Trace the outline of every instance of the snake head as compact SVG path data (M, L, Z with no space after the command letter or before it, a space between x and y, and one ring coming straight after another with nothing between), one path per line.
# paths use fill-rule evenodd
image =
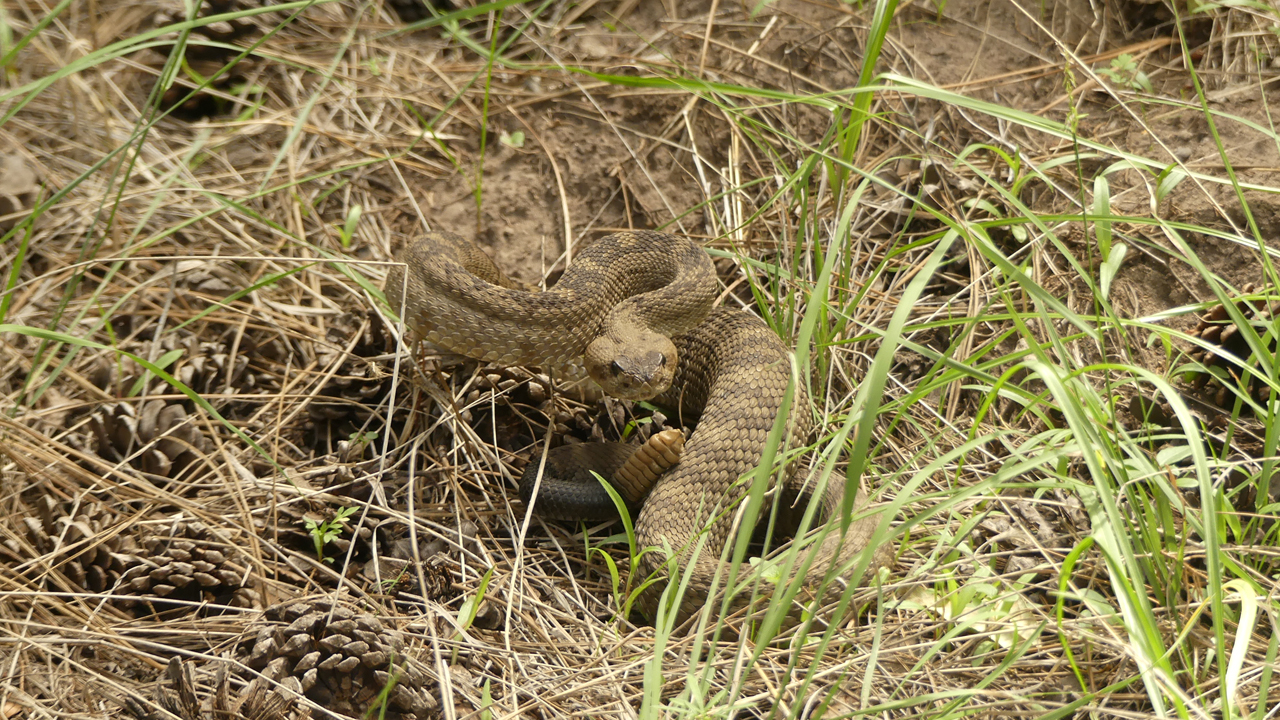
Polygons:
M621 399L646 400L665 392L672 383L677 363L677 351L671 340L663 335L649 331L636 330L621 337L611 332L600 336L589 344L584 356L584 364L590 376L607 394Z

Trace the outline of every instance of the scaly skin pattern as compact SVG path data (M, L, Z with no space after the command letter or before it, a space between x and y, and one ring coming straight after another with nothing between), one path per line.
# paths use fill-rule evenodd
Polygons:
M541 294L512 287L481 251L455 235L433 232L406 245L396 256L405 265L390 272L386 292L393 307L404 306L406 322L429 341L455 353L502 364L533 365L577 376L588 347L606 346L626 358L652 356L655 341L669 344L678 358L663 381L645 385L643 396L678 412L684 423L698 421L680 463L659 478L644 502L635 525L639 547L670 548L680 568L692 567L692 582L675 611L681 620L700 610L710 600L713 576L727 577L719 559L732 530L734 513L749 485L739 480L756 468L790 382L790 354L765 322L742 310L710 307L718 291L709 256L688 239L656 232L624 232L601 239L584 250L554 288ZM805 580L816 585L833 563L848 564L868 545L878 520L870 516L851 524L845 537L833 531L820 548ZM588 517L578 506L576 485L596 483L581 467L576 479L543 479L537 502L555 517ZM800 388L793 402L789 435L793 444L804 441L811 428L807 394ZM835 478L821 497L824 520L833 517L844 502L844 483ZM667 553L650 551L641 558L641 575L665 571ZM611 355L595 359L591 375L609 391ZM606 477L626 459L627 451L600 450L609 467L596 467ZM660 583L642 597L641 605L653 617L661 592ZM786 490L802 495L799 479L786 472ZM548 459L548 470L576 462L567 456ZM854 511L866 508L866 492L859 492ZM885 556L881 547L872 563L873 569ZM706 534L696 558L691 552Z
M697 418L697 427L686 444L682 461L661 477L646 499L636 523L637 546L673 549L682 571L693 562L692 580L677 609L679 622L705 607L714 575L720 570L720 590L729 574L719 559L732 530L735 511L748 490L750 477L738 482L760 465L767 439L791 381L790 354L769 327L760 319L739 309L717 308L699 326L675 339L681 361L670 390L654 402L680 411L686 421ZM842 541L837 530L827 535L806 577L807 585L817 586L832 563L850 564L868 544L879 520L872 515L852 523ZM793 400L789 431L792 445L804 442L811 428L807 392L800 386ZM822 519L834 518L845 499L843 478L833 478L822 495ZM649 552L640 559L642 575L665 571L666 552ZM660 585L640 599L642 608L653 618L661 591ZM803 496L802 478L786 471L784 481L790 493ZM855 512L866 509L868 499L861 490L854 504ZM884 562L885 552L877 552L870 569ZM704 532L706 537L696 556L690 559ZM832 591L843 589L833 582Z
M555 286L545 293L529 292L508 281L485 254L469 242L451 233L433 232L405 244L395 257L406 265L392 268L386 286L387 301L398 313L403 306L405 323L438 347L469 357L508 366L521 365L565 370L573 377L583 377L582 359L591 341L614 336L624 343L629 335L646 330L668 337L689 330L704 318L718 294L714 268L706 252L684 237L649 231L621 232L599 239L579 253ZM659 386L649 396L665 389Z

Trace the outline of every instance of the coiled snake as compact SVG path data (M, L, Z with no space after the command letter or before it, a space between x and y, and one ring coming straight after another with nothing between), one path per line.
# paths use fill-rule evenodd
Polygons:
M637 546L672 549L692 578L676 612L685 618L705 605L732 529L734 511L748 488L739 479L756 468L791 379L789 353L764 321L742 310L712 307L719 288L707 253L685 237L650 231L621 232L598 240L581 252L553 289L533 293L508 281L487 256L468 241L450 233L432 232L408 242L395 253L398 264L389 274L385 293L392 308L404 308L405 323L428 341L448 351L499 364L539 366L572 377L591 376L608 394L631 399L649 399L697 425L686 445L683 460L659 479L643 502L635 527ZM846 568L869 543L878 518L866 515L852 522L843 538L836 528L823 542L805 580L815 585L835 562ZM570 509L554 514L584 517L590 513L574 509L575 491L545 481L535 512L568 501ZM803 387L793 403L790 434L793 444L804 441L812 426ZM843 504L845 483L834 477L820 498L824 518L832 518ZM639 568L645 577L666 567L666 553L650 551L642 556ZM622 453L600 448L601 475L608 476ZM641 598L641 604L652 616L661 584ZM805 491L789 472L786 488L792 497ZM860 491L854 510L866 507L866 491ZM689 558L705 532L705 541L695 558ZM527 477L521 490L527 496L533 482ZM884 558L878 551L872 567Z

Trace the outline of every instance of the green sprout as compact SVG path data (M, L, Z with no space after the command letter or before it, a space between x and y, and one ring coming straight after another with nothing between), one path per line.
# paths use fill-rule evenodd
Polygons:
M323 547L341 536L346 520L358 510L354 507L342 507L337 510L331 519L320 522L310 518L304 519L305 526L312 538L318 559L324 562L333 562L332 558L325 557Z
M1139 69L1137 60L1130 54L1124 53L1112 60L1109 68L1100 68L1097 72L1107 78L1113 83L1127 87L1135 91L1140 91L1150 94L1154 93L1148 74Z

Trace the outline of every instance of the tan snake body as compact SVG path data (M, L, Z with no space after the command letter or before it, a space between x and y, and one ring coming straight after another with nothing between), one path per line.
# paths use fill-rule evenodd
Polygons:
M748 486L739 480L760 464L766 439L791 381L790 354L765 322L741 309L710 308L719 290L708 255L686 237L643 231L618 233L596 241L581 253L552 290L540 293L516 289L474 245L449 233L430 233L406 244L396 255L402 265L390 272L385 292L394 310L403 304L406 323L431 342L453 352L492 362L566 369L571 376L585 363L588 372L610 394L653 401L678 413L683 422L698 421L680 462L660 478L644 501L635 526L638 547L672 548L684 569L692 562L692 580L676 611L683 619L704 606L732 529L734 513ZM831 531L805 579L815 584L834 562L847 566L869 543L877 519L871 515L854 521L843 538ZM789 424L792 444L804 442L811 428L807 396L800 382ZM833 517L844 501L844 482L834 477L821 498L824 519ZM638 566L643 575L664 571L666 554L648 551ZM642 606L652 615L662 585L642 597ZM786 472L788 492L803 493L797 478ZM690 551L707 532L701 551L692 560ZM864 490L855 501L857 511L867 504Z

